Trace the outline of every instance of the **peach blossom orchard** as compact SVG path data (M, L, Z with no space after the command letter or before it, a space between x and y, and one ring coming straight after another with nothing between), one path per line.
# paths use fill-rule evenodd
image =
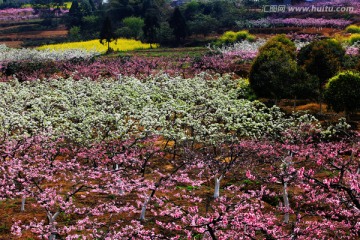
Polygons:
M269 107L255 98L248 80L240 77L244 66L250 65L266 41L258 39L252 42L246 40L221 47L208 46L208 53L200 57L176 57L100 56L98 52L81 50L45 51L30 49L13 49L0 44L0 204L16 210L10 221L11 238L18 239L221 239L358 239L360 230L360 136L342 117L334 124L324 124L314 117L305 113L284 114L277 106ZM350 23L345 20L291 20L261 19L256 22L239 23L261 27L263 22L275 25L306 26L311 23L317 27L332 25L343 27ZM359 43L344 44L349 62L357 62L359 55ZM293 55L310 42L296 37Z
M141 78L132 77L88 79L47 79L29 82L12 81L1 84L1 140L0 195L3 202L19 199L17 208L26 215L30 209L41 209L43 216L21 220L13 219L12 233L18 237L30 234L41 238L90 239L189 239L200 237L204 239L228 239L237 236L242 239L266 238L277 239L301 239L330 238L355 239L359 234L360 155L359 134L348 130L348 125L343 121L334 126L322 127L317 120L309 115L297 116L286 116L276 107L269 108L257 101L246 100L251 93L246 81L241 79L235 80L228 75L214 77L205 73L191 78L171 77L165 74Z

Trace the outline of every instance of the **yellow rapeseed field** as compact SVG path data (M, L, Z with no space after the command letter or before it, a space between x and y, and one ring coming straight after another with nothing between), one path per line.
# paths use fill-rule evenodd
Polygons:
M95 51L101 53L105 53L107 50L107 45L106 41L105 44L101 44L99 40L89 40L91 41L74 42L62 43L58 44L44 45L37 48L39 50L57 50L57 51L73 49L82 49L88 51ZM126 51L138 49L146 49L150 48L150 44L146 44L136 40L130 39L125 39L121 38L110 43L110 47L115 51ZM156 44L152 44L153 49L159 46Z

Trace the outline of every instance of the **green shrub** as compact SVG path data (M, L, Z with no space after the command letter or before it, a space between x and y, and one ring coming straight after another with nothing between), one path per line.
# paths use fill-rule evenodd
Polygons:
M133 38L132 32L130 28L126 27L122 27L120 28L115 31L115 35L119 37L126 38Z
M72 26L74 27L71 27L68 33L69 40L72 41L79 41L81 40L80 29L81 31L80 27L76 26Z
M143 30L142 30L144 26L144 19L143 19L139 17L127 17L122 20L122 23L124 27L130 30L129 33L130 37L136 39L136 40L140 39L143 34Z
M249 77L250 85L258 97L272 98L276 100L280 99L284 97L291 97L291 89L296 80L297 74L297 65L295 59L293 58L293 54L289 54L285 49L277 48L273 48L269 49L266 49L260 52L258 56L255 60L251 68Z
M356 42L360 43L360 34L352 34L349 39L349 43L352 45L356 43Z
M342 63L344 59L345 54L345 50L337 40L333 39L323 39L325 40L315 41L304 47L299 51L298 57L298 61L299 65L303 67L308 73L315 76L319 78L319 83L321 87L327 82L329 78L333 77L341 69Z
M276 48L277 49L283 49L295 59L296 55L295 53L296 51L296 47L294 43L288 38L283 34L279 34L281 35L277 35L271 38L266 42L264 46L263 46L258 50L261 52L267 50Z
M348 113L354 112L355 110L359 109L360 105L360 72L347 71L346 72L342 72L330 79L325 88L325 100L332 109L337 112L345 111L346 116L348 116Z
M360 26L355 25L351 25L346 28L346 32L351 33L360 33Z
M156 33L156 36L157 42L161 44L162 45L169 45L173 44L175 40L175 35L174 37L173 31L170 26L168 22L162 22Z
M232 43L239 41L247 40L250 41L255 41L256 37L253 35L249 34L249 32L245 30L236 32L232 31L228 31L223 34L216 42L215 45L231 44Z

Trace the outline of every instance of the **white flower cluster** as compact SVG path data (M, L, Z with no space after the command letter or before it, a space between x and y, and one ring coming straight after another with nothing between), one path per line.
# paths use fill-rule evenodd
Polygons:
M284 118L284 114L277 107L269 108L257 101L252 102L243 98L246 93L246 84L244 80L234 80L229 76L218 77L209 80L210 76L200 75L191 79L172 78L165 75L158 75L142 81L132 77L125 77L118 81L111 79L100 79L100 81L64 79L28 82L21 83L17 82L0 83L0 132L3 137L13 137L47 131L51 131L52 137L63 136L73 141L82 142L109 139L124 139L131 136L140 137L146 134L159 134L169 139L205 141L213 143L226 140L231 140L246 136L259 138L268 135L275 135L294 124L293 120Z
M225 56L237 56L242 58L248 60L254 59L257 55L260 48L265 45L265 44L267 40L265 39L258 39L258 40L254 42L250 42L246 40L229 45L224 45L220 47L214 47L210 45L208 45L208 49L212 52L216 52L220 53ZM310 43L309 41L303 42L304 41L295 40L294 43L298 51L303 47L309 44Z
M4 44L0 44L0 62L20 61L25 60L32 61L55 60L53 61L61 60L65 60L75 58L90 58L94 56L100 54L94 51L88 51L77 49L72 49L61 51L48 50L46 51L39 50L27 48L15 49L17 48L9 48Z
M242 56L245 58L251 58L255 57L258 52L258 49L266 43L266 39L258 39L257 41L253 42L248 41L246 40L229 45L225 45L221 47L212 47L209 45L208 47L210 51L214 51L219 52L224 55L228 55L230 56L235 55ZM250 55L249 56L249 57L246 56Z

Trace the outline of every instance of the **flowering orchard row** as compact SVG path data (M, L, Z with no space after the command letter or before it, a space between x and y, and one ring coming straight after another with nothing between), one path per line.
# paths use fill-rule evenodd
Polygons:
M348 131L345 123L323 129L317 120L308 115L286 117L277 107L269 108L258 102L246 100L250 92L246 81L225 76L212 79L210 75L203 74L190 79L175 78L161 75L140 80L133 77L94 80L54 79L43 81L1 83L0 110L0 200L5 207L0 212L15 208L11 217L11 233L19 238L78 239L177 239L185 238L222 239L234 238L243 239L265 238L282 239L303 239L326 238L354 239L359 237L360 198L359 135Z
M284 119L284 115L277 107L267 108L260 102L245 100L252 94L246 81L241 79L235 80L229 75L212 77L204 74L190 79L174 78L164 75L160 75L140 80L133 77L125 77L119 80L101 79L94 81L87 79L78 80L66 79L27 82L21 83L17 82L1 83L0 88L2 94L0 98L0 135L8 139L17 138L26 135L32 135L47 131L54 137L64 135L69 140L84 144L88 142L110 139L126 138L132 136L142 136L150 133L174 139L185 139L189 138L201 142L215 142L221 139L231 139L239 137L249 136L258 138L264 135L278 137L279 133L292 126L296 126L305 119L296 117Z
M161 57L157 58L133 57L107 58L88 59L76 58L66 61L24 61L3 63L1 67L0 78L1 81L7 81L16 78L20 81L33 81L38 79L63 77L65 78L72 77L76 80L84 78L90 78L94 80L103 77L108 77L117 78L121 76L134 76L138 78L146 78L151 75L156 75L160 73L165 73L171 76L177 76L188 77L193 76L202 72L217 73L229 73L236 72L241 66L237 65L238 58L234 57L227 57L217 54L210 56L206 56L199 58L182 57L178 58Z
M344 28L353 22L349 20L339 19L335 19L313 18L303 18L305 19L297 18L263 18L256 20L250 20L238 22L237 23L240 27L255 28L281 27L288 27L290 26L306 28L307 27L312 27L321 28L325 27L340 28Z
M121 75L124 76L135 76L138 78L142 78L162 72L172 76L179 76L186 77L193 76L202 72L217 73L238 73L244 70L244 66L250 63L257 56L259 48L264 45L265 41L260 39L254 42L244 41L227 46L219 47L213 47L209 46L209 54L195 58L186 57L176 58L162 57L154 58L136 57L108 58L91 58L99 54L96 52L89 52L81 50L51 51L45 51L25 49L16 49L8 48L4 45L0 45L0 81L8 81L15 77L22 81L33 80L47 78L55 78L59 76L66 78L71 77L77 80L86 77L90 78L95 80L100 77L111 77L116 78ZM347 44L345 47L348 55L356 58L359 54L359 44L356 43L352 45ZM298 40L295 41L297 48L300 49L309 43Z
M6 22L21 21L25 20L36 19L40 18L39 14L36 14L32 8L11 8L7 9L1 9L0 12L0 22Z
M42 10L36 10L32 8L10 8L6 9L1 9L0 12L0 22L6 22L6 23L10 22L14 22L25 21L35 19L39 19L41 18L41 14L42 13L38 12ZM61 16L69 12L67 10L56 8L50 8L48 10L56 14L57 16Z
M3 63L17 61L49 61L47 60L57 61L70 59L77 58L90 58L99 54L98 52L94 51L79 49L71 49L60 51L44 51L28 48L22 48L20 49L7 47L5 44L0 44L0 63Z
M359 164L360 152L359 137L354 134L331 141L321 141L318 137L320 129L310 123L304 123L285 131L279 136L281 140L262 138L255 140L247 139L230 139L199 143L195 138L175 139L150 134L140 137L131 137L124 140L104 141L85 146L74 144L61 137L54 140L39 134L16 140L0 140L0 197L7 209L14 207L18 209L12 217L11 233L20 238L33 237L52 239L160 239L260 239L355 239L359 238L360 198L360 171ZM202 133L205 139L208 133Z

